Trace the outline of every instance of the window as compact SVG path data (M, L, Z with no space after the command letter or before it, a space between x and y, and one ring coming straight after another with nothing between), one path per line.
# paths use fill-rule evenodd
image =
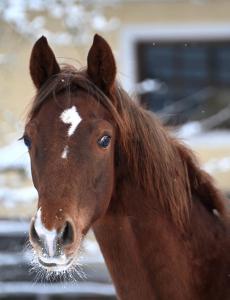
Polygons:
M148 90L142 90L140 96L142 103L149 108L155 111L169 113L168 122L174 124L181 123L193 119L199 119L210 116L226 105L230 104L230 41L210 42L212 41L205 42L199 41L190 43L181 41L165 42L154 43L148 41L144 42L140 42L136 44L138 79L139 85L147 80L159 83L153 86L152 91ZM175 103L180 104L175 106L175 112L172 108ZM178 105L181 108L177 109Z

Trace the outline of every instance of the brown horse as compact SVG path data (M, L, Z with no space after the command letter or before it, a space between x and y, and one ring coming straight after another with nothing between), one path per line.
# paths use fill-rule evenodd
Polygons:
M45 37L41 37L33 47L30 62L30 72L37 91L24 133L24 141L29 149L31 160L33 181L39 195L38 210L31 223L30 238L40 264L49 272L60 272L68 270L74 265L82 239L89 229L93 229L115 285L119 299L132 300L160 299L165 300L230 300L230 241L228 220L224 205L225 200L221 194L214 186L210 177L201 169L190 151L170 134L151 113L138 106L116 82L116 65L111 49L104 39L96 35L88 55L87 69L79 71L67 65L61 69Z

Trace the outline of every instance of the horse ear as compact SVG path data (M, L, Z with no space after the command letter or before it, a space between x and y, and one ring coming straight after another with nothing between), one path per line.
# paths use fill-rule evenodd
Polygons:
M33 48L32 51L30 59L30 74L33 81L37 89L39 89L51 76L60 72L60 68L57 62L54 54L52 50L49 46L47 40L43 35L40 39L38 39Z
M116 65L114 57L111 49L107 42L100 36L96 34L94 37L93 43L89 51L87 59L87 72L91 80L101 89L107 94L110 95L114 85L116 74Z

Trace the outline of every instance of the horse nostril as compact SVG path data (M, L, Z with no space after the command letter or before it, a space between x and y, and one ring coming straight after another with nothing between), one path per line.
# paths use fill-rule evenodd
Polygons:
M32 221L30 229L30 239L35 243L40 244L40 239L36 231L35 227L35 223L36 222Z
M61 236L61 240L63 243L63 245L67 245L72 243L74 240L74 231L73 227L70 222L66 222L64 229Z

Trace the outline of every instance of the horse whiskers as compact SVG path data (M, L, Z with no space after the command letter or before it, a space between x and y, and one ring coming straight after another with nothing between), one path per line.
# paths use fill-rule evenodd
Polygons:
M79 278L80 279L82 280L87 278L87 277L83 269L83 264L80 262L83 254L81 243L80 239L80 244L75 253L73 257L74 257L72 262L68 269L59 271L48 271L44 268L41 265L38 260L38 258L37 254L31 245L29 241L27 241L25 245L24 252L26 255L30 254L30 264L29 273L34 274L35 274L34 281L35 284L39 282L46 282L57 281L55 280L66 282L66 281L70 281L77 282Z
M83 265L81 261L83 256L83 244L82 242L83 238L80 238L79 243L79 245L75 252L73 256L74 258L72 263L69 269L65 271L70 272L70 276L76 274L78 278L82 279L82 280L87 278L86 274L83 269Z

